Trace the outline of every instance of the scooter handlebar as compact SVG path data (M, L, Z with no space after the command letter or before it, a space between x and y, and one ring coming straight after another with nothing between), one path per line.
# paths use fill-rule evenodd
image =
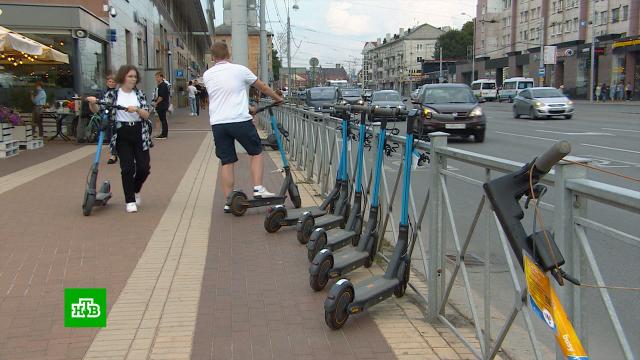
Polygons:
M548 173L553 166L567 155L571 150L571 146L569 142L565 140L563 140L556 143L549 149L535 160L534 167L540 172L544 174Z
M273 102L273 103L263 106L257 108L255 112L252 113L255 114L256 114L264 111L270 108L272 108L278 106L282 104L282 102Z
M127 109L127 108L123 106L110 103L107 103L103 101L96 101L96 103L97 105L107 107L105 108L120 110L126 111Z

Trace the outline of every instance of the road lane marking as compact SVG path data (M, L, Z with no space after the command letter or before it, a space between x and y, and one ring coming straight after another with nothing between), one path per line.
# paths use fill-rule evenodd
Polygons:
M507 132L495 131L496 133L508 135L521 137L534 139L550 141L555 141L553 142L560 141L557 139L553 139L540 137L524 135L512 133Z
M614 134L598 132L565 132L546 130L535 130L538 132L552 133L556 134L569 135L600 135L611 136L615 136Z
M606 149L618 151L627 152L638 154L640 154L640 151L636 151L632 150L622 149L611 147L602 146L589 144L582 143L581 145L591 147L601 148Z
M621 132L633 132L640 133L640 130L623 129L613 128L601 128L604 130L623 131Z
M607 160L611 161L618 162L629 165L633 166L640 167L640 163L637 163L620 160L613 159L601 156L591 155L575 155L579 157L590 158L595 158Z

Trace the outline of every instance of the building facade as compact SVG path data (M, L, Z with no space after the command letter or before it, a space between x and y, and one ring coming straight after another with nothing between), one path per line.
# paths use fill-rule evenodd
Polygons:
M371 50L375 48L379 44L374 41L372 42L366 42L363 48L362 53L362 69L359 75L359 81L365 89L374 86L373 77L373 73L371 57Z
M21 86L30 87L37 80L42 81L52 99L67 99L76 94L81 95L93 94L105 87L105 76L124 64L135 64L142 73L141 88L150 95L155 85L153 74L161 70L174 85L174 92L186 87L184 82L196 77L206 69L205 56L211 44L210 31L212 27L204 14L213 15L212 10L202 6L212 5L214 1L186 0L138 0L134 1L120 0L101 1L91 0L0 0L0 24L70 55L70 64L56 65L25 65L10 70ZM25 89L13 89L20 92Z
M422 76L422 61L433 58L435 44L439 36L445 32L428 24L423 24L405 31L402 27L397 35L386 34L385 40L378 39L377 45L368 51L372 75L372 88L379 90L386 89L395 89L405 96L409 95Z
M471 63L457 65L457 79L467 83L478 78L495 78L499 84L509 77L523 76L537 79L537 83L558 87L562 84L566 92L577 98L588 98L591 74L591 45L595 38L594 55L594 84L616 84L622 82L632 88L636 97L640 96L640 45L639 41L640 0L531 0L527 1L513 0L479 0L477 7L474 44L476 57L475 74L471 74ZM541 44L548 53L541 55Z

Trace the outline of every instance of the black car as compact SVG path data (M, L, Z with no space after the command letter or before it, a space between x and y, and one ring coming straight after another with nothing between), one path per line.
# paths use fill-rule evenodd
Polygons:
M306 94L305 101L305 105L315 111L321 111L323 107L326 107L330 105L334 105L338 100L338 89L335 87L315 87L307 89Z
M338 90L339 92L339 101L345 104L356 105L361 105L365 103L361 95L362 94L360 89L354 88L348 89L350 88L342 88Z
M457 135L467 137L473 135L475 142L483 142L485 137L486 125L486 119L482 108L479 106L478 101L468 86L464 84L445 83L443 84L426 84L419 96L418 101L424 108L435 113L452 115L451 121L439 121L427 118L424 119L424 133L439 131L447 132L452 135Z

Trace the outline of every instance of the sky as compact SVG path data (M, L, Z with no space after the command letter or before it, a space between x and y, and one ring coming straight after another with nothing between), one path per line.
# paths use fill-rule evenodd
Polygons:
M286 47L286 19L288 6L292 32L292 66L308 67L310 57L318 57L321 66L333 67L337 62L347 69L351 66L355 70L361 69L361 51L366 41L374 41L378 38L384 38L387 33L398 33L400 28L406 29L425 23L438 27L447 26L459 28L472 18L460 13L475 14L476 0L265 0L267 5L267 30L275 34L275 47L282 56ZM215 0L216 26L223 22L223 0ZM299 6L298 10L291 9L295 3ZM283 58L283 67L287 60Z

